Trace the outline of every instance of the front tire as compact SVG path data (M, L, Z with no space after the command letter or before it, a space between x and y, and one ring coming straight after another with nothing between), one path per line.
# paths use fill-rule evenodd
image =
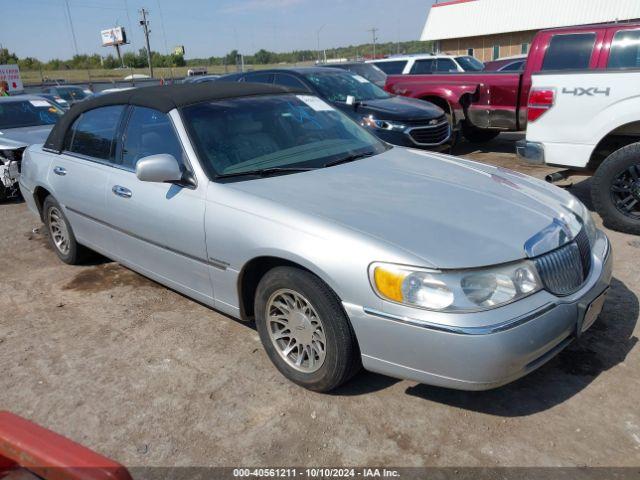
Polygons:
M462 124L462 134L469 142L474 143L484 143L489 141L497 137L500 132L496 130L482 129L476 127L470 124L465 120Z
M640 235L640 143L635 143L626 146L616 151L606 158L596 171L592 179L591 196L596 210L603 219L604 225L614 230L632 234Z
M80 264L84 259L86 255L86 249L77 243L76 239L70 224L58 202L51 196L47 196L43 203L43 218L47 231L50 245L56 254L63 262L72 265Z
M351 378L360 369L360 356L355 335L337 297L324 282L309 272L294 267L277 267L268 272L258 284L255 300L256 325L263 345L269 357L279 371L291 381L313 391L326 392L336 388Z

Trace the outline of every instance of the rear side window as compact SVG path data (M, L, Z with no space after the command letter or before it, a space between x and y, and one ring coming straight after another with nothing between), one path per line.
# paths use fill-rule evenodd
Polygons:
M375 67L376 66L386 74L389 75L397 75L402 74L407 64L407 60L398 60L400 61L378 62L374 62Z
M275 84L286 87L298 89L308 90L299 80L291 75L283 74L277 74L275 77Z
M433 59L427 59L425 60L417 60L412 67L410 73L413 74L429 74L433 72L435 60Z
M138 160L147 156L158 154L171 154L182 166L184 162L184 154L179 140L168 115L150 108L140 107L134 107L128 122L124 138L122 153L122 167L134 171Z
M542 67L542 70L561 70L588 69L596 38L596 33L586 33L584 34L577 34L557 35L553 36L545 55Z
M640 67L640 30L621 30L616 33L612 43L607 67L611 69L634 68Z
M245 82L258 83L265 83L269 84L273 82L273 74L267 73L257 73L255 74L250 74L245 76L244 79Z
M525 61L524 60L520 61L519 61L508 64L500 69L499 71L521 71L524 69L524 65Z
M119 105L97 108L83 113L74 123L65 140L65 149L72 152L111 162L115 156L116 135L121 118L124 111L124 106Z

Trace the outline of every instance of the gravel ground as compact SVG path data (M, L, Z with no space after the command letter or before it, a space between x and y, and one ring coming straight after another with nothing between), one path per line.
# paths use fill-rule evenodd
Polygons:
M600 319L583 338L535 373L499 390L471 393L441 389L364 372L332 395L313 394L287 382L268 361L253 326L233 320L104 259L78 268L59 263L42 233L32 231L40 224L21 202L0 205L0 366L0 408L18 413L129 466L284 466L338 466L342 465L423 466L640 466L640 350L637 346L640 284L640 238L608 231L615 253L614 279L611 292ZM504 135L482 147L462 144L455 153L541 177L549 170L520 165L513 156L513 136ZM576 178L571 191L589 204L589 179Z

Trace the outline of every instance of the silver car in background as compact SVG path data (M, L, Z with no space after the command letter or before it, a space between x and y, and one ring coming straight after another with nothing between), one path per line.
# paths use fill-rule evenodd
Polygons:
M42 144L48 136L53 126L62 115L63 111L51 101L36 95L19 95L17 96L0 97L0 201L15 197L19 192L18 182L23 152L30 144Z
M20 186L29 207L47 226L55 252L65 263L79 263L88 248L233 317L255 321L268 357L287 378L311 390L328 391L344 383L360 368L425 383L466 390L490 389L514 380L539 367L588 329L600 313L611 278L611 256L608 238L596 228L586 207L566 191L517 173L444 155L387 145L317 97L274 86L243 83L214 83L148 88L110 94L78 104L56 125L44 147L32 147L26 152Z

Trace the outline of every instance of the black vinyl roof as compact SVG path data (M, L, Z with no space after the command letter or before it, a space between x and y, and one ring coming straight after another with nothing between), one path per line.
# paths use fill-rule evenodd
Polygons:
M199 84L184 84L164 86L143 87L100 95L75 104L71 108L56 124L52 130L44 145L45 149L58 152L62 152L65 133L82 113L96 108L114 105L131 105L152 108L165 113L174 109L206 101L253 96L288 93L302 93L301 91L274 85L255 83L208 82Z

